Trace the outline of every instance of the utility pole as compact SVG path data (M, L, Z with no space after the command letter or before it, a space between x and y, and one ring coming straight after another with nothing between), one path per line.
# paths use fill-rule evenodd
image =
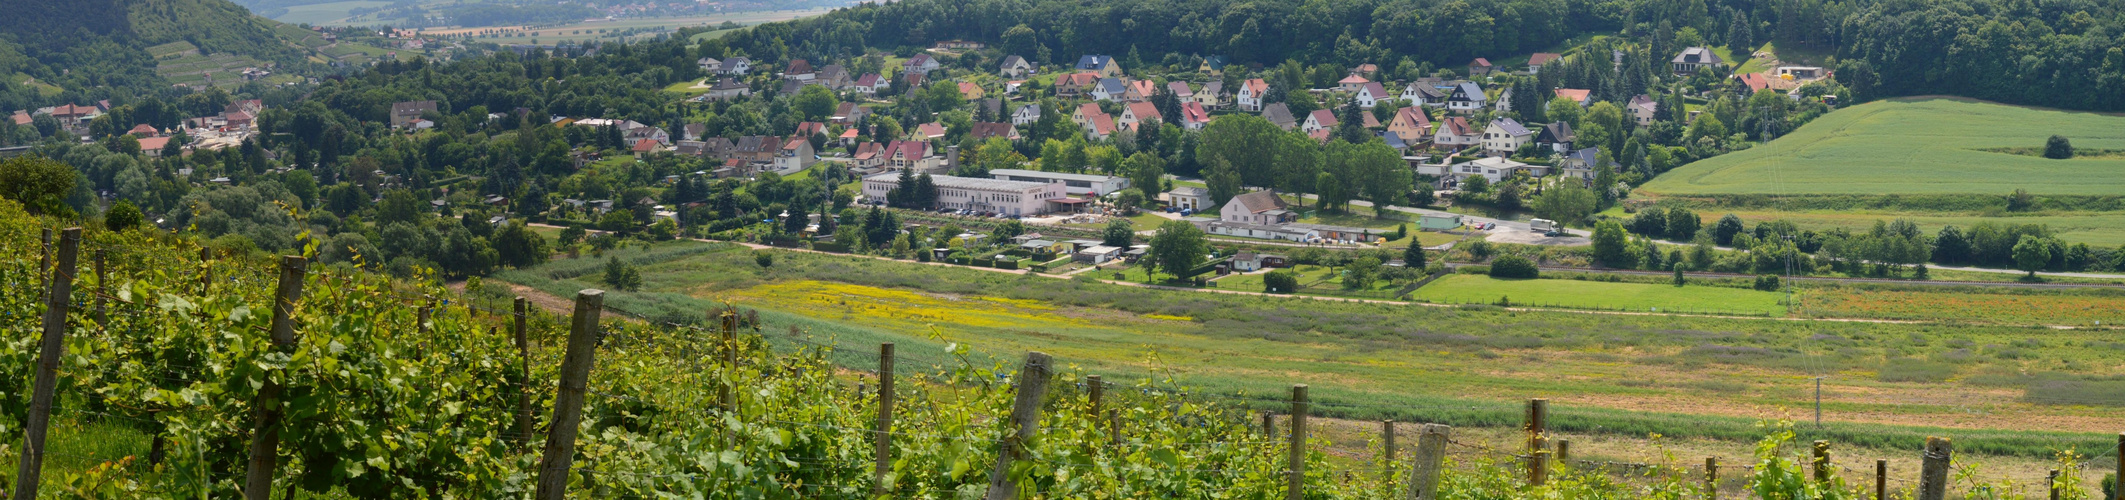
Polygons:
M1820 376L1814 378L1815 382L1815 423L1819 431L1822 428L1821 407L1821 384L1824 377Z

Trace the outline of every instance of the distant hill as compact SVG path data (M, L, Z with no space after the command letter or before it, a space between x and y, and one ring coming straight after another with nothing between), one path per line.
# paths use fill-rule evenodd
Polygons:
M203 54L220 55L228 59L248 59L261 63L276 63L285 68L304 64L310 50L283 37L280 23L252 15L250 11L226 0L75 0L63 2L11 2L8 15L0 15L0 74L20 73L63 88L79 90L94 87L144 88L167 85L156 73L157 58L147 50L151 47L188 46Z

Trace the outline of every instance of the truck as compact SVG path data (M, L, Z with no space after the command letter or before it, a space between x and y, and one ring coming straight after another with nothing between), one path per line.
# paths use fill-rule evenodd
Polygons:
M1536 218L1530 221L1531 230L1535 232L1546 234L1555 231L1556 225L1554 221Z

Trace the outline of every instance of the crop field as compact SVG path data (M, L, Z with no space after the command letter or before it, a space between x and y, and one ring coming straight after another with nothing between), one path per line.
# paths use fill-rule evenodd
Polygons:
M1450 304L1491 304L1507 298L1513 305L1545 306L1652 311L1658 309L1704 313L1728 313L1750 315L1783 316L1786 312L1779 293L1723 287L1692 286L1678 287L1670 285L1550 279L1522 280L1498 279L1481 275L1458 274L1443 277L1410 293L1411 299Z
M527 43L535 37L540 45L550 45L557 42L576 42L605 39L617 39L619 32L630 30L656 30L664 32L681 28L715 25L728 21L748 26L768 22L783 21L824 14L828 9L744 12L704 16L674 17L628 18L605 21L583 22L552 26L525 27L520 31L513 31L507 36L481 36L474 39L502 43Z
M1903 98L1852 106L1823 116L1785 136L1761 146L1688 164L1655 178L1640 189L1656 195L1779 194L1851 194L1866 195L1977 194L2000 196L2020 187L2038 195L2115 195L2125 191L2125 159L2050 160L2041 157L1986 151L1990 148L2041 147L2050 135L2064 135L2079 149L2125 149L2125 117L2079 112L2052 111L1947 98Z
M362 8L376 8L391 5L392 2L376 0L350 0L345 1L293 6L287 7L286 12L274 18L274 20L291 24L300 24L305 23L321 26L341 26L351 15L351 10Z
M1959 325L1808 321L1509 311L1487 306L1431 307L1145 289L1098 282L1091 274L1065 279L776 249L771 267L755 264L752 250L729 244L678 242L578 259L558 259L535 269L502 272L493 278L516 294L557 295L599 285L597 270L609 256L637 264L647 282L640 292L613 292L607 299L612 308L657 319L686 320L723 303L758 310L776 339L831 343L857 350L893 341L914 366L943 363L946 344L972 346L975 358L1001 361L1024 350L1041 350L1081 370L1118 379L1158 376L1216 397L1269 400L1293 382L1311 384L1319 409L1335 417L1445 422L1474 427L1512 427L1525 397L1548 397L1559 432L1641 439L1652 432L1684 440L1752 440L1759 421L1791 418L1814 401L1813 378L1822 376L1825 427L1810 434L1859 447L1904 448L1928 435L1954 436L1959 451L2040 459L2068 446L2094 450L2124 426L2125 386L2102 381L2125 373L2125 343L2113 343L2110 332ZM1740 293L1775 309L1775 293L1693 286L1684 293ZM1547 286L1600 285L1590 293L1669 286L1541 280Z
M1974 315L2010 322L2081 326L2116 325L2125 321L2125 291L2111 290L2086 292L2073 295L1928 292L1865 289L1842 287L1814 287L1803 289L1800 299L1804 314L1826 317L1876 317L1921 320L1955 320Z

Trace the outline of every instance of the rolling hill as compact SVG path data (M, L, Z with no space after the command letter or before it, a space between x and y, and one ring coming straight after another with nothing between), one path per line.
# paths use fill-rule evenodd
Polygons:
M81 89L102 86L140 89L167 86L169 68L156 68L169 54L154 54L150 48L182 47L201 60L188 62L215 66L277 64L285 71L304 65L313 49L288 37L286 25L251 14L249 10L225 0L81 0L72 2L15 2L7 16L0 16L0 74L21 73L64 88Z

